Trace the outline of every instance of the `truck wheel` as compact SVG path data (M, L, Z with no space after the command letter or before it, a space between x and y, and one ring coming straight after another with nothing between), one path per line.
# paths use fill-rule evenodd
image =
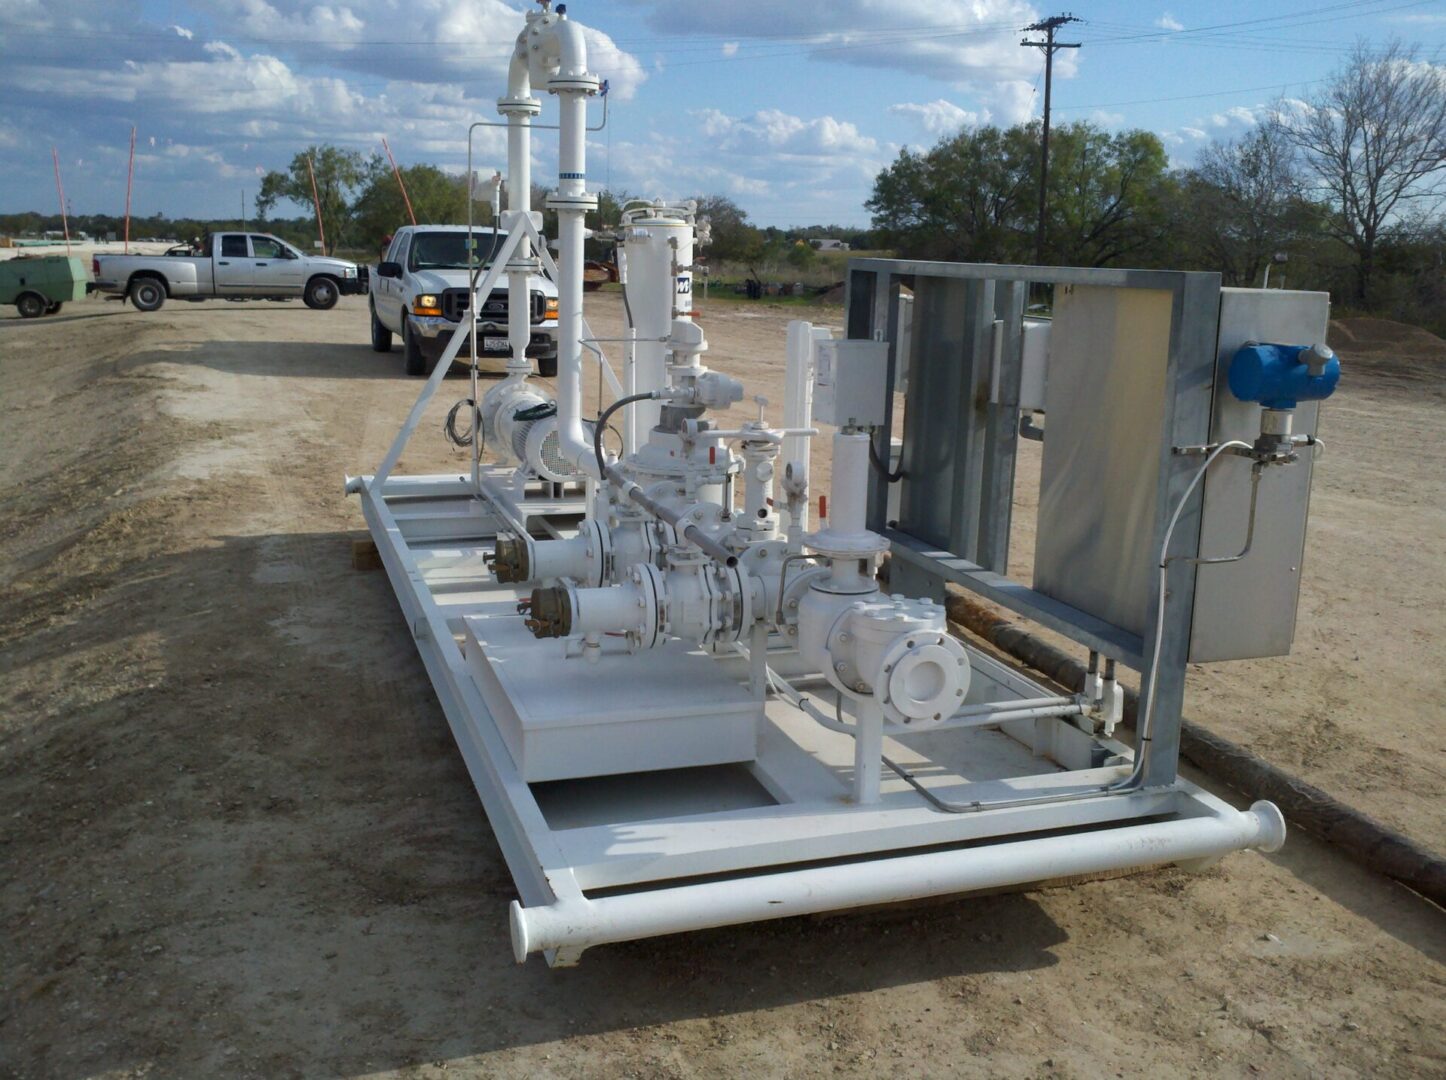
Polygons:
M59 313L63 306L63 302L53 302L46 307L46 315L51 315Z
M147 277L132 279L129 290L129 298L137 310L145 312L153 312L161 308L166 298L166 291L164 286L158 279Z
M406 314L404 312L402 320L402 342L406 374L410 376L424 376L429 373L427 365L416 337L408 331Z
M39 317L46 313L47 302L40 296L33 293L24 293L16 299L16 307L19 314L22 318L30 319Z
M371 328L371 341L373 350L380 353L386 353L391 352L393 333L380 323L374 308L370 308Z
M538 373L541 377L551 378L557 376L558 364L558 358L555 354L551 356L541 357L537 361Z
M303 299L308 307L318 310L328 310L335 306L339 297L339 289L337 284L333 279L323 276L316 276L309 281L304 292Z

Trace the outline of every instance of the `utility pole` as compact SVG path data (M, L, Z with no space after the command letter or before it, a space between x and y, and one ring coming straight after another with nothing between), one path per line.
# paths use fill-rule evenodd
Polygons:
M1045 93L1044 100L1037 224L1035 243L1035 265L1043 265L1044 259L1051 106L1052 63L1054 53L1061 49L1078 49L1081 43L1064 43L1055 41L1056 30L1069 23L1082 21L1068 13L1048 18L1025 27L1024 32L1040 32L1045 34L1045 40L1022 40L1020 45L1042 49L1045 54Z
M246 199L244 187L240 193L241 226L240 227L242 232L246 232Z

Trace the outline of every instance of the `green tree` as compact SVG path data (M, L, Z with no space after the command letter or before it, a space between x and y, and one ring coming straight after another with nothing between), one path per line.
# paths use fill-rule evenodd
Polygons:
M263 221L278 201L286 200L303 207L313 207L312 175L307 162L314 168L316 195L329 250L334 251L345 242L352 217L353 198L367 181L367 171L361 153L328 145L309 147L295 156L286 172L271 171L264 176L255 204L258 216Z
M1168 157L1157 135L1141 130L1111 134L1082 121L1053 130L1048 191L1046 259L1054 264L1099 267L1120 264L1127 256L1137 265L1154 262L1167 232L1166 208L1172 183L1167 171Z
M980 127L944 139L923 154L906 149L877 178L867 206L880 239L909 256L982 262L1023 262L1031 258L1039 150L1039 125L1031 124L1008 128ZM1171 189L1163 146L1155 136L1139 130L1112 135L1085 122L1063 126L1053 133L1048 216L1048 260L1059 264L1101 266L1116 264L1128 256L1135 261L1152 261L1166 231L1166 208Z
M367 162L365 183L352 208L353 223L352 234L356 243L370 250L377 250L384 238L410 222L405 201L390 163L383 155L376 154ZM399 169L418 224L465 224L467 220L467 182L464 176L450 174L431 164L416 164ZM474 206L474 221L479 224L491 224L490 204L484 201Z
M698 220L708 219L711 236L710 245L704 250L707 257L714 262L729 260L747 261L758 258L763 246L762 236L757 228L747 221L747 213L732 200L723 195L696 196Z
M876 177L872 195L866 203L882 241L908 256L946 260L1016 262L1025 258L1030 246L1030 195L1037 165L1036 140L1029 127L1019 126L1007 130L985 126L945 138L923 154L905 148L896 160Z

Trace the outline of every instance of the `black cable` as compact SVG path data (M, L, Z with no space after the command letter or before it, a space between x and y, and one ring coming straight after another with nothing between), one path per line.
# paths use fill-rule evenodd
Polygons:
M891 473L885 464L881 461L872 438L869 439L869 458L872 465L883 477L887 483L895 483L906 475L901 463L899 468Z
M462 408L475 406L474 400L470 398L463 398L454 403L448 413L444 422L444 433L449 442L459 447L466 447L472 445L477 434L477 426L474 419L473 425L464 435L458 432L456 426L457 417Z
M593 442L599 477L606 477L606 468L602 445L602 435L612 414L629 404L654 398L654 392L645 392L622 397L616 400L600 413L593 430Z

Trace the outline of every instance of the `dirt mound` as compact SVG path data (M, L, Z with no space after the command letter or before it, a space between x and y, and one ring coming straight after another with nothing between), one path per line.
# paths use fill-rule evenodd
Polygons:
M1446 341L1425 329L1388 319L1364 316L1331 320L1328 341L1332 348L1348 353L1392 353L1408 359L1434 359L1446 361Z

